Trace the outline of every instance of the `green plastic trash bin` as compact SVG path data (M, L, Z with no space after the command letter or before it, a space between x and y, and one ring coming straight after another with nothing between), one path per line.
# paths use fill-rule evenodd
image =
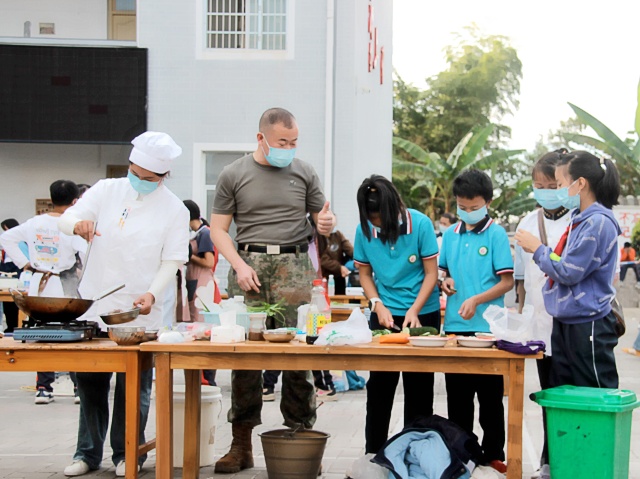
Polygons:
M640 405L634 392L625 390L567 386L560 386L532 394L531 398L546 409L546 414L551 478L558 479L590 478L607 479L628 479L632 411Z

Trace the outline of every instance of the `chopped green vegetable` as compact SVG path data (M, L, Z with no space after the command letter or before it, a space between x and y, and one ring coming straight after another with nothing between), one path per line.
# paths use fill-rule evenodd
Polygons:
M426 326L428 327L408 328L404 328L402 331L407 333L411 336L421 336L438 335L439 333L437 329L432 327Z
M372 330L372 334L375 338L375 336L379 336L391 334L391 331L387 329L380 329L378 330Z

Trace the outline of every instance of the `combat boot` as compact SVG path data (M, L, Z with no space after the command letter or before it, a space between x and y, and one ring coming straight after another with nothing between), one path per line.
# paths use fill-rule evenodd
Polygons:
M245 469L252 468L254 464L252 453L252 440L251 442L252 427L244 424L234 424L232 426L232 443L229 452L219 460L215 464L214 472L219 473L236 473Z

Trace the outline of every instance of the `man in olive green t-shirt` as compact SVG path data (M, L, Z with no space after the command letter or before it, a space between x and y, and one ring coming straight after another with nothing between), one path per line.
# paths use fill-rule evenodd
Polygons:
M312 166L294 157L298 136L298 126L292 114L285 109L273 108L263 113L259 123L257 150L224 168L217 183L211 225L211 237L218 250L231 264L228 290L230 297L237 294L246 296L247 303L260 302L276 303L283 298L286 307L285 316L287 326L296 326L298 305L310 302L311 283L316 275L307 252L309 241L314 232L307 219L307 214L311 215L319 234L328 235L334 227L335 219L322 192L319 179ZM261 423L262 393L262 371L232 371L232 404L227 418L232 424L233 439L230 451L215 464L215 472L233 473L253 466L251 430ZM286 426L295 427L301 424L310 429L315 421L315 391L310 371L284 371L281 408ZM231 220L235 221L237 249L229 233Z

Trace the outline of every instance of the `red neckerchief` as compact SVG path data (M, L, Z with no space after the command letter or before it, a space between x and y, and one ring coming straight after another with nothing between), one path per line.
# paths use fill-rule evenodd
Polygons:
M569 232L576 228L581 222L577 222L569 225L563 234L560 238L553 252L559 256L561 256L566 246L568 239ZM551 288L554 283L553 279L549 278L549 287Z

